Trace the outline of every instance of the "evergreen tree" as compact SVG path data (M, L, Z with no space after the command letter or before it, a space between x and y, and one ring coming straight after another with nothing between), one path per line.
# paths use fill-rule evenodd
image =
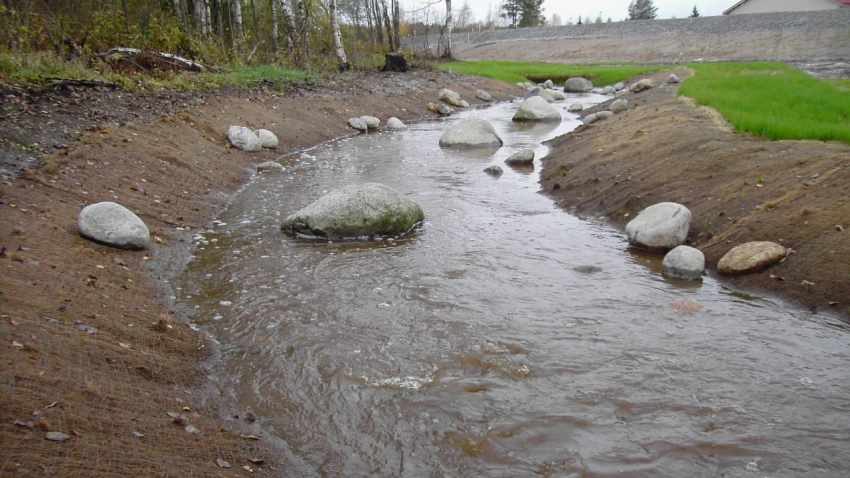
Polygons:
M657 7L654 6L653 0L632 0L628 8L629 19L634 20L655 19L657 15Z
M543 7L542 9L543 0L518 0L521 8L519 26L522 27L534 27L539 26L545 23L545 18L543 15Z
M505 0L502 6L502 12L499 16L510 21L510 27L516 28L522 15L522 7L521 0Z
M700 17L700 14L698 10L696 5L694 5L690 18L695 18Z

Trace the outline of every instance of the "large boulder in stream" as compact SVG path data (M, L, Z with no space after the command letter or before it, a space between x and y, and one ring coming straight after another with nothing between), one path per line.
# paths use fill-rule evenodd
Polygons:
M367 183L360 185L350 185L329 193L285 219L281 226L283 232L304 236L332 239L373 237L378 236L398 236L408 231L417 223L424 219L424 213L418 204L404 195L393 189L378 183Z
M462 101L458 93L452 90L444 88L439 91L438 95L438 99L455 107L460 107Z
M590 92L593 88L593 84L591 81L581 77L573 77L566 80L564 87L564 92Z
M533 96L524 100L513 117L513 121L530 121L553 122L560 122L562 118L559 112L543 98L539 96Z
M493 127L488 121L475 117L462 120L454 125L442 135L439 141L441 147L472 148L501 147L504 142L498 135Z
M661 252L670 250L684 243L687 237L691 216L690 211L683 205L670 202L662 202L649 207L641 211L638 216L626 225L626 233L628 237L629 244L635 247L654 252Z
M704 271L705 261L703 252L698 249L689 246L681 245L676 247L666 254L662 263L662 274L670 278L689 280L697 280L701 279Z
M141 219L128 209L114 202L100 202L84 207L78 217L78 228L81 235L88 239L101 244L121 249L138 250L144 249L149 239L149 230Z

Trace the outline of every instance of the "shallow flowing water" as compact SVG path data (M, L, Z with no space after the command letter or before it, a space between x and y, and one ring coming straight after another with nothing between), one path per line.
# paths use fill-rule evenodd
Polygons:
M569 215L539 193L537 173L505 167L502 160L519 149L533 146L539 159L548 149L540 143L579 124L565 111L561 125L518 126L510 121L516 104L500 104L447 119L418 124L403 132L379 132L341 139L283 160L284 173L258 176L240 192L211 229L197 238L195 257L177 286L177 298L197 325L222 344L217 378L238 409L253 411L265 436L285 439L305 476L683 477L688 476L798 477L848 476L850 465L850 336L841 321L790 308L778 301L732 292L708 276L701 284L668 281L660 276L660 257L629 251L624 235L603 224ZM406 194L423 206L427 221L402 239L367 242L312 242L283 236L278 228L283 218L337 187L362 182L381 182ZM502 149L481 151L441 150L437 139L460 118L471 114L489 119L505 141ZM677 299L696 299L703 308L692 314L664 307ZM482 172L490 164L502 164L506 173L496 180Z

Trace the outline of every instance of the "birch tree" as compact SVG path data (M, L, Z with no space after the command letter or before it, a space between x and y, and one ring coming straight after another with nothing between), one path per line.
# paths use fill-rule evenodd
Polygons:
M445 0L446 6L446 47L442 55L446 58L452 58L452 30L453 24L451 0Z
M243 48L244 32L244 27L240 0L234 0L230 1L233 25L232 24L233 43L234 49L237 54L241 53Z
M342 72L350 69L350 65L348 62L343 46L339 25L337 10L336 0L329 0L329 8L331 20L332 33L334 42L336 56L338 60L339 68Z

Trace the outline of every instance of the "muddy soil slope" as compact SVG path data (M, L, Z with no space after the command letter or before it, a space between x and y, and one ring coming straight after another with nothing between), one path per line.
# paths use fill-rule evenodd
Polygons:
M189 95L181 93L134 94L108 89L67 88L42 94L11 88L4 90L17 107L1 120L5 148L12 167L0 188L0 426L0 475L103 476L217 476L252 475L309 476L284 443L275 446L252 425L254 417L242 410L228 410L203 364L216 349L206 337L190 328L171 306L168 281L187 262L192 235L205 228L232 193L248 180L256 164L354 131L346 126L347 118L366 114L412 120L436 116L425 109L441 87L452 87L475 106L474 90L484 88L497 99L511 98L517 88L498 82L439 71L421 70L405 74L354 74L341 77L325 86L307 86L282 94L264 90L220 91ZM151 243L143 252L122 251L90 242L79 236L76 220L82 206L102 201L116 201L138 214L151 230ZM223 133L233 124L268 129L277 134L282 144L276 152L244 153L229 147ZM16 155L19 135L48 139L50 130L58 130L62 139L38 140L29 155Z
M734 288L767 292L788 298L812 310L850 317L850 156L849 144L812 141L770 141L734 132L714 110L696 107L686 98L675 96L675 87L663 85L669 71L646 75L662 86L629 96L629 110L551 141L552 151L544 160L541 187L563 207L595 218L602 218L621 228L641 210L658 202L672 201L686 205L693 214L688 243L704 251L710 271L730 248L745 242L766 240L780 243L793 250L785 261L761 273L722 279ZM680 68L675 71L683 78L690 73ZM607 108L605 103L583 114Z

